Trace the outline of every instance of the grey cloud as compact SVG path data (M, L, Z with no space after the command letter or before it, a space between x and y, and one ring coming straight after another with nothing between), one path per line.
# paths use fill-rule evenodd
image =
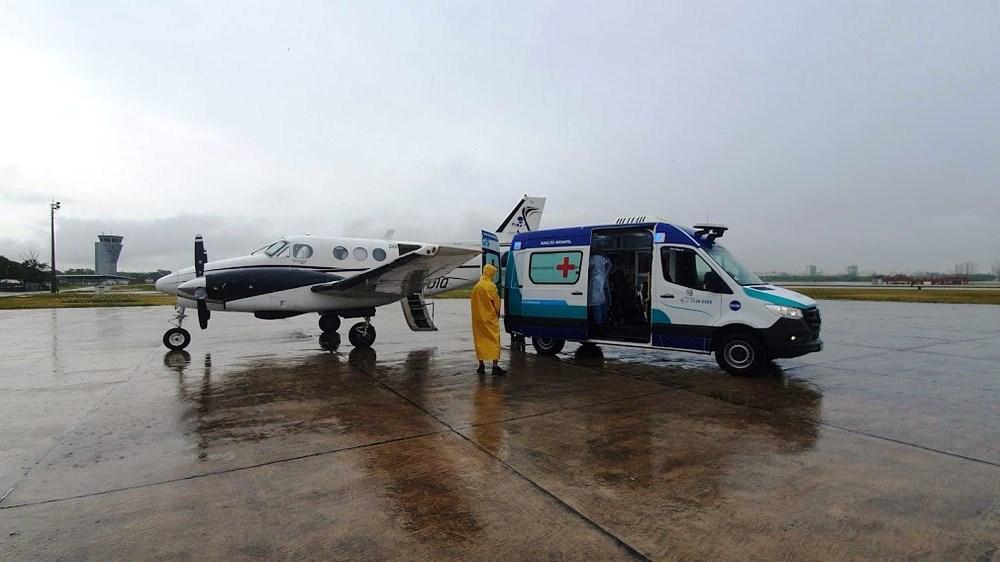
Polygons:
M270 232L268 220L248 220L202 215L180 215L166 218L144 220L115 220L111 229L108 221L71 218L60 219L57 223L57 266L60 270L73 267L94 268L94 244L101 233L124 235L124 248L119 261L119 269L123 271L149 271L157 269L176 270L193 264L193 238L198 233L204 236L210 259L215 259L242 255L281 235ZM44 232L27 241L6 239L0 240L0 255L18 256L27 249L38 251L44 261L48 262L49 250L48 233Z
M45 194L36 189L29 188L22 177L17 166L13 165L0 166L0 203L11 204L42 204L47 202L51 199Z
M190 7L153 3L142 10L116 10L116 18L64 4L24 3L0 7L0 36L62 57L114 104L144 109L219 135L226 143L166 141L157 129L88 179L87 204L104 205L109 216L148 213L153 200L167 214L191 208L224 222L208 240L212 256L246 251L257 242L228 245L231 238L268 238L287 233L376 236L393 227L399 237L421 240L475 240L479 228L492 228L523 192L549 197L543 226L603 222L618 216L653 213L685 225L708 218L732 226L725 242L755 269L801 271L812 262L831 272L853 263L870 270L948 269L959 261L990 262L998 256L1000 192L1000 70L1000 13L991 2L854 4L806 2L593 4L558 3L438 5L304 2L293 8L263 5L237 13L224 4L198 8L198 26L188 26ZM116 226L128 238L122 264L145 254L151 266L183 266L197 222L176 218ZM130 246L158 234L172 238L162 249ZM120 167L122 181L109 187L101 171ZM102 225L94 220L79 245L86 249ZM35 197L7 187L0 198ZM89 264L89 248L75 258ZM99 217L81 206L73 212ZM140 223L165 229L145 232Z

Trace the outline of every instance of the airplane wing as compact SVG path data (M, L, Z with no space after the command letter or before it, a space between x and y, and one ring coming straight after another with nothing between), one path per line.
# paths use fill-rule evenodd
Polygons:
M421 292L427 279L446 274L480 253L479 249L464 247L433 245L428 244L401 256L393 261L346 279L314 285L311 290L317 293L335 293L339 295L354 297L396 295L401 298L407 295Z

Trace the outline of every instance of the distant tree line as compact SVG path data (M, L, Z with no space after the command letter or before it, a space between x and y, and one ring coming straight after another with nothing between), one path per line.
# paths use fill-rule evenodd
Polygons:
M886 276L881 274L852 276L844 274L832 275L819 275L813 276L802 274L774 274L770 275L760 275L761 279L765 281L774 282L870 282L875 278L880 278ZM984 281L993 281L996 277L992 274L969 274L962 277L968 277L971 282ZM953 274L933 273L919 273L912 276L913 277L925 278L929 279L937 277L946 277L953 276Z
M51 272L49 264L39 261L37 253L29 252L21 257L21 261L15 261L0 255L0 279L12 279L28 283L44 283L49 281ZM119 272L118 275L129 278L137 282L145 282L149 280L156 280L172 272L160 269L155 271L147 272ZM64 271L55 270L57 274L78 275L93 275L96 271L86 268L72 268Z
M155 281L162 277L171 273L171 271L163 269L149 272L118 272L116 275L129 278L136 282L143 283L149 280ZM65 270L65 273L69 275L91 275L95 274L94 269L78 268Z
M159 269L151 272L119 272L118 275L130 278L134 281L142 283L148 280L154 281L171 273L171 271Z
M823 282L870 282L874 276L869 275L859 276L852 276L844 274L834 275L817 275L813 276L805 274L773 274L769 275L760 275L760 278L765 281L796 282L814 282L818 281Z
M13 279L21 281L25 283L40 283L47 282L51 273L50 271L49 264L39 261L37 253L33 252L29 252L22 256L22 262L14 261L0 255L0 278L5 279Z

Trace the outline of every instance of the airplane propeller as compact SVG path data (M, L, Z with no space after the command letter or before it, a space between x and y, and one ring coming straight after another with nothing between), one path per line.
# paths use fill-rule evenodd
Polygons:
M201 235L196 235L194 245L194 251L195 273L197 278L201 278L205 281L200 288L195 289L195 295L197 299L197 307L199 324L202 330L207 328L210 315L206 300L207 294L207 279L204 279L204 266L208 259L205 249L203 239Z

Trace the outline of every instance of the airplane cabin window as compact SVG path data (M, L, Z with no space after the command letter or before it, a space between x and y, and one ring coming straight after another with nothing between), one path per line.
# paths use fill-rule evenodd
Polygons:
M333 249L333 254L336 259L341 260L345 260L349 256L349 252L347 248L343 246L338 246Z
M353 251L353 257L358 261L363 261L368 258L368 253L366 249L362 247L356 247Z
M377 261L384 261L387 256L386 251L381 248L376 248L372 250L372 257Z
M309 259L313 255L313 251L312 247L306 244L295 244L293 247L292 254L295 259L303 259L301 260Z

